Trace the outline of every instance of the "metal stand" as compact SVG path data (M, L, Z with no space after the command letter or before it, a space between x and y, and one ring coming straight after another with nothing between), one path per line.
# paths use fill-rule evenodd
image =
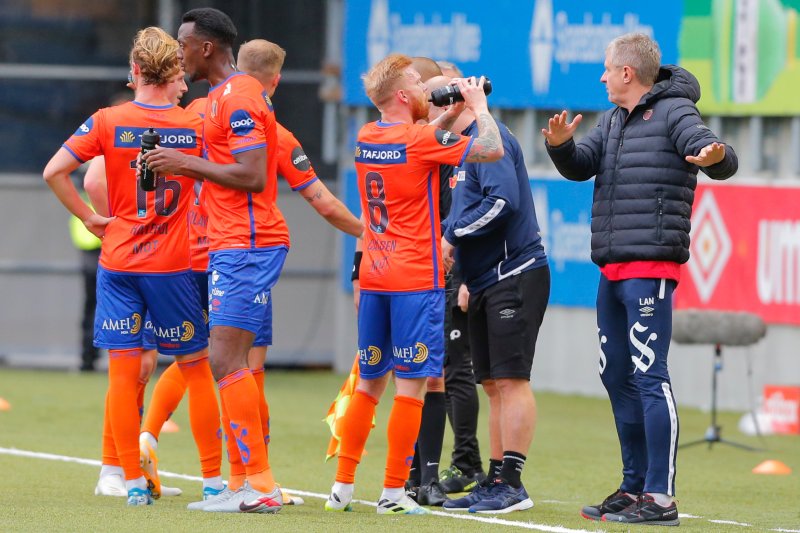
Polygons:
M712 384L711 424L707 429L703 438L688 442L680 445L679 448L688 447L699 444L707 443L710 450L715 442L725 444L750 451L762 451L761 449L751 446L726 440L721 437L721 428L717 423L717 386L718 374L722 368L722 359L721 344L717 343L715 347L713 365Z

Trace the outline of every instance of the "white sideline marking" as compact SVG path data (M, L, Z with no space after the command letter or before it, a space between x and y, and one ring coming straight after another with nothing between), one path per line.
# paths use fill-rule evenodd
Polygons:
M431 511L431 515L442 516L455 519L469 520L498 525L557 533L593 533L589 530L579 529L572 529L560 526L549 526L527 522L523 522L469 515L453 512ZM99 467L102 463L97 460L80 458L40 452L35 452L10 448L0 447L0 454L75 463ZM159 470L159 475L164 477L203 482L201 477ZM286 491L303 496L312 497L326 500L329 495L283 487ZM752 527L750 524L732 521L708 519L709 522L714 523L747 527ZM800 529L773 528L768 530L782 533L800 533ZM353 500L353 502L374 507L378 504L374 502L362 500ZM680 513L679 518L695 518L702 519L703 517ZM605 530L592 530L596 532Z
M455 519L470 520L492 524L556 533L592 533L588 530L567 528L560 526L550 526L528 522L522 522L479 516L475 516L439 511L432 511L431 514ZM4 454L25 457L83 464L97 467L101 466L101 462L97 460L80 458L46 453L0 447L0 454ZM182 474L159 470L159 475L164 477L203 482L201 477ZM302 496L312 497L325 500L329 495L283 487L288 492ZM374 507L378 504L374 502L362 500L353 500L353 502Z

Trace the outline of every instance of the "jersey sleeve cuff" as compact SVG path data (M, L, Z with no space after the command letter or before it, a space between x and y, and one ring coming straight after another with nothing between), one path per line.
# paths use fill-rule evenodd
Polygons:
M456 166L462 166L469 152L474 141L474 137L471 137L459 161Z
M257 149L261 148L265 148L267 146L266 143L258 143L260 144L252 145L233 150L231 150L231 154L237 154Z
M64 144L61 146L70 153L78 162L82 164L86 162L86 161L80 158L68 145Z
M301 185L297 187L292 187L293 192L294 191L299 191L303 190L311 185L320 179L316 176L313 177L313 178Z

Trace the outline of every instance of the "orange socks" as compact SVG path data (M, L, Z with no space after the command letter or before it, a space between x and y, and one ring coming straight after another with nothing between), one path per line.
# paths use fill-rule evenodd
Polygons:
M342 483L354 484L355 472L361 458L372 424L378 400L364 392L360 390L355 390L341 424L341 440L335 481ZM412 443L412 456L413 454L413 441ZM419 418L416 425L419 426ZM416 440L416 432L413 439Z
M388 424L388 449L384 484L384 488L402 488L409 474L414 454L414 445L418 437L421 422L423 402L414 398L403 396L395 396Z
M104 418L103 422L102 457L102 464L112 466L120 466L120 462L116 450L111 425L109 407L109 401L110 392L107 392L105 402Z
M230 421L224 403L221 404L222 420L222 426L225 436L225 441L230 470L228 481L228 488L234 491L239 489L243 485L246 478L246 473L236 441L235 437L230 427Z
M189 411L191 428L199 453L202 473L204 478L220 476L222 456L220 436L220 415L214 385L214 381L207 356L185 362L178 362L177 366L189 390Z
M255 409L259 402L259 396L263 395L256 386L256 382L248 368L243 368L224 377L218 381L219 392L224 411L230 421L228 425L231 433L226 432L236 443L250 484L254 489L263 492L271 492L274 488L274 482L271 478L261 426L261 419L259 410Z
M164 423L177 408L186 390L186 381L177 363L172 363L163 372L156 383L141 431L151 433L157 440Z
M141 363L141 349L130 349L126 350L109 350L109 372L108 415L118 458L125 473L126 481L140 478L142 473L139 461L139 448L138 444L139 426L139 420L137 402L139 383L139 374Z
M262 424L262 431L265 443L268 447L270 438L269 425L270 425L269 408L266 398L264 388L264 382L265 378L264 367L256 370L251 369L254 378L260 394L259 410Z

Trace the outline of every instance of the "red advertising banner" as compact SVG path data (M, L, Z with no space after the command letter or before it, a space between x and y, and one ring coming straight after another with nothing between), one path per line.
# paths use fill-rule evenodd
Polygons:
M703 184L697 187L692 219L691 259L682 269L681 281L675 293L676 308L694 308L753 312L769 323L800 324L800 188Z

